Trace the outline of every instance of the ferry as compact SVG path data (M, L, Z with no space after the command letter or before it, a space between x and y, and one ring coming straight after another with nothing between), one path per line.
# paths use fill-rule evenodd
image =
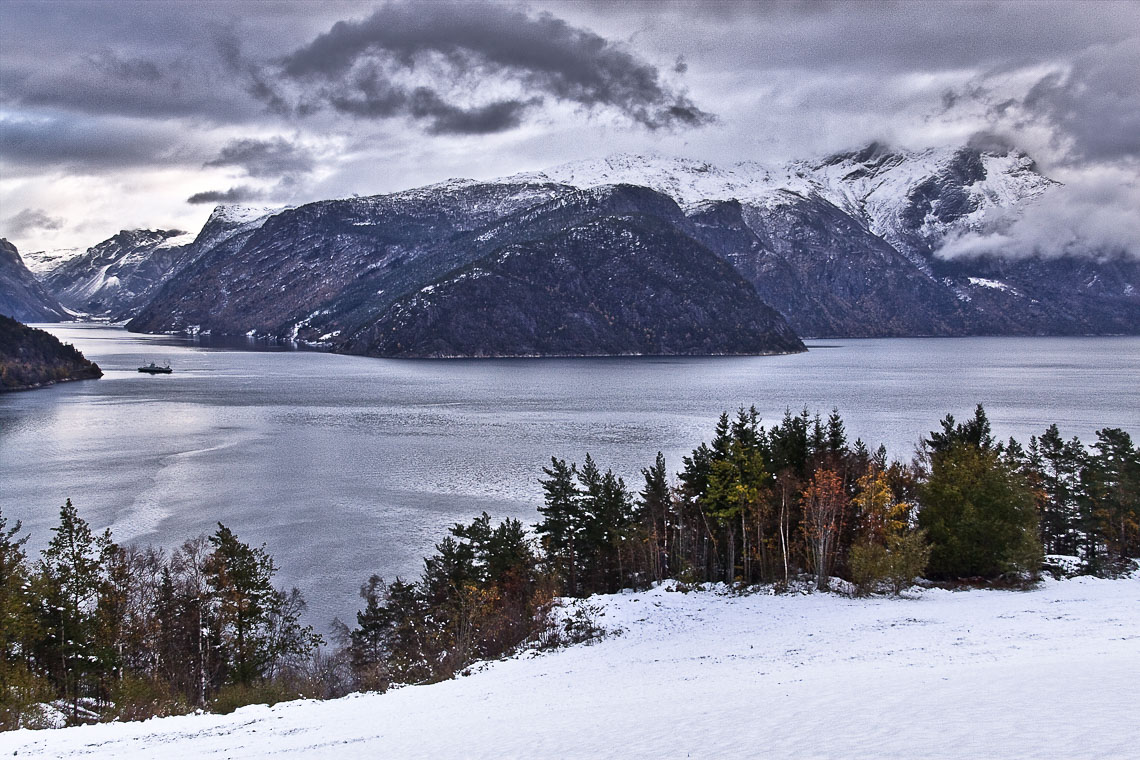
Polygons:
M137 368L139 373L145 373L153 375L158 374L171 374L173 371L168 363L164 366L157 366L153 361L148 365Z

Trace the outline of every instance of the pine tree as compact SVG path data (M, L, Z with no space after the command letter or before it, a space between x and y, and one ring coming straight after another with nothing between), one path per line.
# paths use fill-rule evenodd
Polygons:
M242 542L220 522L218 529L209 539L213 548L206 565L206 576L213 603L229 682L247 687L272 674L288 657L308 655L320 642L320 637L298 622L303 609L303 602L298 591L285 592L276 590L271 583L277 567L264 547L254 548Z
M970 437L951 443L932 457L932 472L919 491L920 504L919 523L927 532L933 547L929 566L932 577L953 578L978 576L993 578L1009 572L1035 572L1041 560L1033 493L1021 475L1010 468L995 450L970 442L981 439Z
M1140 450L1134 447L1128 433L1119 428L1108 428L1097 431L1097 440L1093 445L1093 453L1083 474L1084 485L1089 506L1090 531L1100 536L1105 543L1112 565L1122 565L1125 558L1140 556ZM1115 568L1109 567L1108 572L1114 572Z
M649 548L648 565L651 569L652 579L660 581L670 572L670 527L669 518L671 507L670 492L664 454L658 451L653 467L643 469L644 487L640 493L638 502L639 512L637 516L643 528Z
M535 526L544 550L553 570L563 583L565 592L573 596L579 594L578 569L579 538L582 529L581 496L576 482L578 473L575 466L567 465L566 461L551 457L551 467L542 469L548 478L540 481L545 494L544 505L537 509L544 519Z
M33 670L32 648L41 634L36 617L31 574L24 549L28 536L20 536L21 526L19 520L9 529L4 515L0 511L0 731L17 729L40 716L39 703L47 700L51 692L50 687Z
M41 554L40 569L44 591L41 619L47 636L44 657L64 697L71 705L71 720L78 723L80 697L96 694L91 678L98 676L109 664L100 656L98 633L98 602L107 582L107 567L110 555L115 550L109 530L100 535L93 533L68 498L61 509L59 526L52 529L55 535Z

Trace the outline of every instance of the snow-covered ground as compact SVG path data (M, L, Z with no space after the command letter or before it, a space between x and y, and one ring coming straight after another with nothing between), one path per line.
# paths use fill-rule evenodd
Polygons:
M893 757L902 758L1129 758L1140 745L1140 574L1124 580L1079 579L1047 582L1032 592L925 590L903 599L850 599L835 594L731 596L710 591L686 593L664 589L602 598L604 626L623 631L596 644L498 662L450 682L323 702L298 702L246 708L228 716L190 716L135 723L0 735L0 756L37 757L206 758L459 758Z

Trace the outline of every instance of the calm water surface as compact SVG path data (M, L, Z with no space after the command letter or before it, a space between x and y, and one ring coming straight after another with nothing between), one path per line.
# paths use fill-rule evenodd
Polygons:
M662 449L673 472L681 457L709 435L719 411L755 404L769 425L788 408L827 411L838 405L851 437L886 445L895 458L909 458L917 441L948 411L963 419L982 401L999 436L1026 439L1056 421L1065 436L1091 440L1096 429L1117 425L1140 437L1140 338L1000 338L849 340L809 343L810 353L786 357L408 361L370 359L300 351L242 351L203 347L187 340L133 335L119 328L89 325L45 325L50 332L75 345L105 370L104 379L0 396L0 506L10 519L21 519L36 551L48 541L63 500L70 497L94 528L110 527L118 542L152 543L170 548L223 522L249 543L265 542L281 568L280 582L299 586L309 601L311 622L321 628L336 614L349 621L357 607L356 588L370 574L415 576L422 557L453 523L480 513L533 521L542 496L537 480L551 455L581 461L587 451L639 488L639 472ZM146 376L135 371L143 363L166 360L176 369L172 376Z

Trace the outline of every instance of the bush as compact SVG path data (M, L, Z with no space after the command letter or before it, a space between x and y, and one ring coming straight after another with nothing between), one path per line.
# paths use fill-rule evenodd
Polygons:
M290 689L286 685L273 681L262 681L250 685L240 684L232 684L221 688L210 704L211 710L216 713L223 714L228 714L241 707L258 704L272 705L279 702L297 699L301 696L295 689Z
M861 594L867 594L877 589L881 584L885 584L894 595L899 594L913 583L914 579L924 574L932 548L927 544L924 531L914 531L892 540L889 548L869 540L852 547L848 560L852 578Z
M120 721L137 721L155 717L186 714L191 711L191 707L182 696L175 693L170 685L159 680L141 677L131 674L125 674L114 686L111 693L112 708L104 715L105 719Z
M22 665L0 662L0 683L3 687L0 691L0 731L14 730L18 728L29 728L36 729L54 727L55 723L52 719L53 710L48 704L55 696L49 683L44 679L35 675Z

